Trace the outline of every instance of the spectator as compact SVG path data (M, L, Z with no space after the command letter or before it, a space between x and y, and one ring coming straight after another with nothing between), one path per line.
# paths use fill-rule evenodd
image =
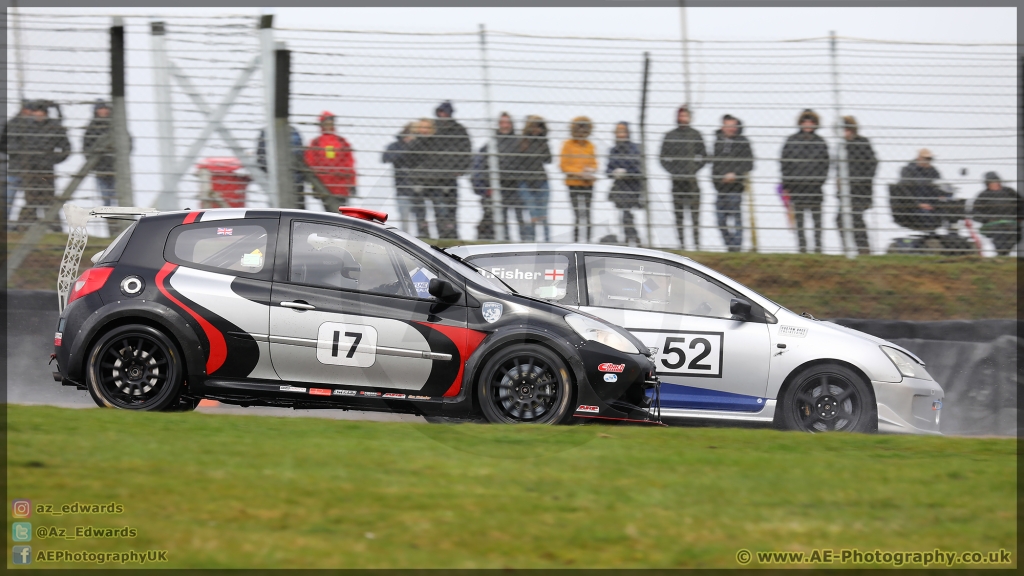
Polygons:
M32 127L32 112L29 107L29 102L24 100L18 114L10 119L4 127L1 146L4 154L8 156L8 139L10 134L12 141L16 141L24 135L29 133ZM5 166L7 193L7 204L6 209L7 219L10 220L10 213L18 191L24 192L22 178L14 172L15 167L11 166L11 160L9 156L5 161ZM12 151L17 146L11 146Z
M594 145L587 139L592 131L592 122L587 116L579 116L572 120L570 129L571 139L565 141L561 150L560 168L565 174L575 218L574 229L574 242L579 242L581 227L584 231L583 242L589 242L591 227L590 208L593 190L593 183L596 178L597 164Z
M663 168L672 176L672 195L680 248L685 248L685 212L689 211L693 227L694 250L700 250L700 191L695 175L705 164L706 151L703 139L700 133L690 126L691 114L686 104L677 109L677 127L665 134L660 153L660 161Z
M490 175L488 151L488 147L485 143L473 157L471 168L471 185L476 195L481 198L482 216L477 226L477 240L494 240L494 224Z
M997 172L988 172L985 176L985 188L973 202L972 219L983 225L979 231L992 240L998 256L1007 256L1021 240L1022 204L1020 195L1012 188L1003 185Z
M536 115L529 115L526 120L522 138L518 142L518 160L515 167L520 179L519 191L523 204L529 213L530 220L523 228L523 241L538 241L536 229L538 225L542 227L544 235L544 241L551 242L551 238L548 220L548 207L550 195L550 188L546 171L544 166L553 160L547 137L548 131L544 119Z
M104 206L114 206L116 202L115 167L112 142L107 148L108 152L103 154L101 158L95 166L93 171ZM107 103L98 99L94 107L94 115L86 129L83 139L82 151L88 156L93 153L98 140L110 131L111 125L111 108Z
M437 118L434 125L434 134L428 138L417 138L412 148L417 154L417 171L424 190L425 197L432 201L438 230L438 237L448 239L458 239L457 222L457 179L471 169L472 155L472 145L466 129L451 117L454 111L451 101L445 101L436 108L435 113Z
M849 183L849 189L854 240L859 254L866 255L871 254L866 225L863 216L864 211L872 206L873 180L878 164L875 154L869 140L865 137L859 135L857 122L853 116L844 116L843 120ZM836 220L838 230L843 230L841 209ZM841 232L840 236L845 252L846 246L846 236Z
M787 139L781 154L782 185L785 193L789 194L795 213L799 247L800 252L807 252L805 233L806 216L805 210L809 211L813 222L814 252L821 253L821 208L823 200L822 188L827 178L829 167L829 157L826 143L816 132L820 124L818 115L810 109L805 109L798 118L799 131Z
M355 161L350 144L347 140L335 134L335 115L325 110L320 117L321 135L314 139L305 153L306 163L320 179L331 194L327 197L322 199L327 212L336 213L341 206L347 205L348 198L356 196L356 176Z
M19 180L25 195L25 206L19 215L19 222L26 226L40 220L39 209L44 213L55 201L55 181L54 166L66 160L71 152L71 146L60 118L60 109L52 102L38 100L27 103L28 114L23 121L20 115L8 122L2 141L3 148L0 152L8 154L8 174ZM47 110L51 107L57 108L58 118L49 118ZM60 232L61 228L59 221L50 222L51 229Z
M409 233L414 234L426 227L425 208L422 197L414 188L412 172L414 157L408 153L411 146L418 134L429 134L429 128L424 129L420 127L421 120L408 123L396 137L395 141L387 146L382 156L382 162L392 164L394 175L393 179L396 191L396 201L399 213L399 228Z
M933 155L928 149L920 149L915 160L901 168L899 183L891 189L890 200L894 218L900 225L919 231L932 231L942 226L943 214L942 208L950 196L939 188L936 182L941 176L938 170L932 165Z
M722 126L716 133L712 163L712 180L717 192L716 206L718 225L728 251L737 253L741 250L743 234L742 214L741 210L745 179L753 167L753 158L752 149L748 139L742 135L742 124L740 120L726 113L722 119Z
M294 208L305 209L305 175L302 169L306 164L304 148L301 133L293 126L289 125L290 140L293 156L293 184L296 204ZM268 173L267 163L265 131L261 129L258 136L257 147L257 163L264 173Z
M640 238L634 224L632 209L642 208L641 195L644 184L641 167L641 158L639 146L631 141L628 123L623 121L616 125L614 133L616 143L610 150L606 171L607 175L614 180L608 197L622 213L622 222L626 245L640 245Z
M511 208L518 226L520 238L523 238L523 215L525 208L519 195L519 176L515 167L519 161L517 150L519 140L516 136L512 119L508 113L501 112L495 138L497 142L500 195L500 208L503 212L504 233L507 240L511 240L509 221L507 217L508 209ZM473 171L477 178L486 178L487 184L483 189L487 190L487 197L490 198L490 182L489 145L485 144L480 150L479 156L474 157L474 162L479 164L478 169ZM488 205L484 209L485 218L489 216L493 228L493 212ZM484 233L493 239L493 230Z

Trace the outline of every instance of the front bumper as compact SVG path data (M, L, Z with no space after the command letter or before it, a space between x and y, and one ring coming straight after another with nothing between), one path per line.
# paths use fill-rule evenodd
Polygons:
M897 383L872 381L877 403L879 432L921 434L940 434L941 409L944 393L940 385L934 381L903 377L903 381Z

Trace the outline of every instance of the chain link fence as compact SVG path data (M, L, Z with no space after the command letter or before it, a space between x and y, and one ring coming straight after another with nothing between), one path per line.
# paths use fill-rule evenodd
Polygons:
M1018 54L1014 44L960 45L831 37L770 41L689 41L687 67L678 39L537 36L484 30L431 33L277 28L273 35L291 51L291 123L302 143L295 150L325 186L317 187L301 176L296 181L312 210L341 203L333 194L354 196L347 203L388 211L412 232L434 238L633 242L656 247L720 251L795 252L801 249L796 227L804 223L806 250L843 254L843 227L863 252L1012 253L1019 238L1017 179ZM270 205L258 142L267 117L257 17L229 14L219 17L125 18L128 129L132 137L131 174L135 204L151 206L168 190L177 208L243 203L254 207ZM109 17L20 10L17 45L8 43L8 132L24 123L19 117L21 99L50 102L48 123L62 126L71 144L70 156L38 170L55 174L43 195L61 194L85 164L83 141L87 127L110 94ZM9 222L24 223L38 198L17 181L15 138L7 138ZM840 162L843 116L853 116L857 134L867 138L878 168L868 175L862 146L849 148L848 163ZM92 175L73 192L74 202L89 206L111 201L108 184ZM816 138L802 136L783 153L805 109L817 116ZM678 119L689 77L689 130L681 130ZM986 200L977 201L990 171L1000 176ZM322 138L323 113L333 116L334 137ZM741 140L720 132L727 123L749 142L750 158ZM841 220L841 198L849 192L850 222ZM153 22L164 22L163 47L153 38ZM498 134L500 113L507 113L512 133ZM618 123L629 123L623 133L633 145L615 140ZM437 109L450 101L451 119L437 117ZM498 158L479 153L484 145L498 148ZM222 194L244 188L245 198Z

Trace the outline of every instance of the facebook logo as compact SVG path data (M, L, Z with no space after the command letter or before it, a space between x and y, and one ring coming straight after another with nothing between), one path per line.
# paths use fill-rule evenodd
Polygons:
M14 546L12 549L12 562L16 565L24 565L31 564L32 560L31 552L32 552L31 546Z

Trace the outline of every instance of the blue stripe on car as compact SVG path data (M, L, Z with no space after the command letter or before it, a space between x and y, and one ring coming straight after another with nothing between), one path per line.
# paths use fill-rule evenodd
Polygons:
M661 396L661 407L670 408L748 412L759 412L764 406L764 398L733 393L675 384L663 380L660 388ZM653 390L647 390L648 397L653 395Z

